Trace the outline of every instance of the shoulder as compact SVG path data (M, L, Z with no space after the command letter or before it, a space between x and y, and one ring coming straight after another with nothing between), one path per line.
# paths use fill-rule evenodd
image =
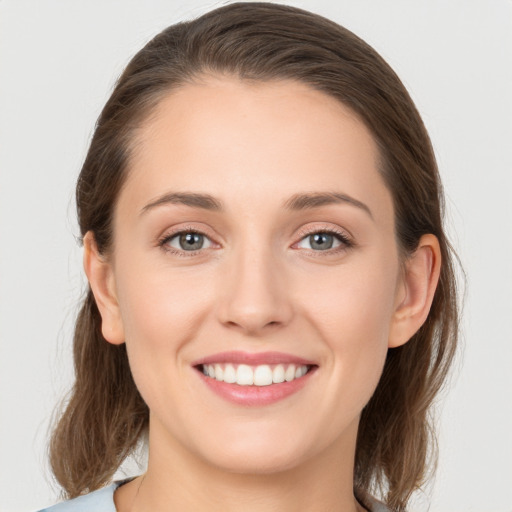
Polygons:
M376 499L372 497L367 497L368 505L372 508L368 509L372 512L393 512L386 505Z
M41 510L37 512L116 512L114 501L114 492L121 482L116 482L109 486L79 497L63 502L57 504Z

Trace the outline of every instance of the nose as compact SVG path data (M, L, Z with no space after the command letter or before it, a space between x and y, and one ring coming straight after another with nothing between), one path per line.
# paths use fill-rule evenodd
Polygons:
M247 335L257 336L287 325L293 316L292 300L287 285L285 273L277 260L268 248L258 250L240 248L239 254L235 254L229 261L227 270L220 284L222 291L221 296L217 309L219 321L225 326L240 331Z

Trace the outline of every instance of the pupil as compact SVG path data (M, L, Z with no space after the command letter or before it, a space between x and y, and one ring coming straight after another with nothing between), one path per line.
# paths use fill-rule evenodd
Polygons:
M180 243L181 247L185 250L196 250L200 249L203 245L203 235L196 233L187 233L180 236Z
M318 249L323 250L330 249L333 244L333 236L326 233L317 233L310 236L310 244L313 249Z

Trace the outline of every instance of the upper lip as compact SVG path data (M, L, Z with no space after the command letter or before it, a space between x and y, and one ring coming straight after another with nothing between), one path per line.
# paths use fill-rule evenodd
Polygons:
M316 365L314 361L308 360L294 355L281 352L270 351L257 353L252 353L241 351L228 351L214 354L197 360L192 363L192 366L221 363L244 364L256 366L265 364L269 365L278 364Z

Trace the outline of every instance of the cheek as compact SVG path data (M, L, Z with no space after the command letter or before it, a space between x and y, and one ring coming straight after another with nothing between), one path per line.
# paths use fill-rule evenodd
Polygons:
M190 293L180 292L160 279L155 279L150 276L141 276L137 283L124 283L122 294L123 300L121 306L122 316L125 327L126 345L130 367L135 383L143 399L153 413L160 418L174 418L175 414L169 415L169 411L175 411L176 407L180 410L184 406L182 398L188 393L184 371L185 367L179 363L181 348L195 338L197 322L193 321L193 304ZM195 303L197 309L197 297Z
M353 265L347 265L334 272L327 273L323 276L317 276L308 283L309 292L301 294L309 304L310 320L317 323L327 330L330 338L338 338L359 346L382 343L387 337L394 310L398 271L398 263L386 263L360 261Z
M204 295L198 292L198 283L205 281L197 274L188 276L186 272L172 272L164 266L147 264L143 265L131 264L129 259L119 270L117 280L117 289L123 322L128 343L146 344L172 347L176 338L188 338L198 324L197 317L204 308ZM127 270L136 267L138 271L135 275Z
M398 260L382 261L378 258L360 259L357 264L340 267L337 271L314 280L314 288L309 290L309 294L303 294L308 305L305 309L310 323L314 325L327 346L327 364L333 364L332 378L337 380L334 389L349 385L355 391L359 390L363 403L370 398L379 380L388 350L388 339L395 306L396 290L399 269Z
M132 266L126 261L125 268L138 268L139 272L135 275L120 268L118 275L123 277L117 281L117 289L125 335L125 339L131 367L137 386L148 404L157 396L165 379L177 379L171 389L178 391L177 387L181 381L176 373L183 371L184 366L179 362L183 348L196 338L207 308L205 304L206 298L204 294L198 294L197 286L186 275L178 277L167 270L154 266L147 270Z

